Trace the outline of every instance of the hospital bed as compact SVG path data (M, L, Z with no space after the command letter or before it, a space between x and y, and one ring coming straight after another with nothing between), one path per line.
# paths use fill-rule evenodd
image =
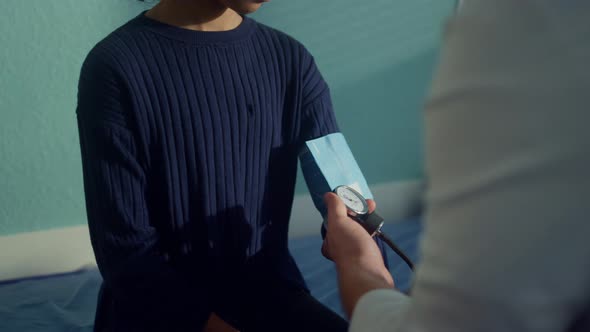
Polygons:
M43 332L92 331L98 291L102 280L95 265L64 273L34 276L0 281L0 332ZM320 250L322 241L319 234L294 237L290 239L290 248L313 295L320 301L343 316L337 287L336 273L333 264L321 255ZM418 259L417 243L422 227L420 218L416 217L385 225L384 229L405 252L414 260ZM412 274L406 265L393 252L387 252L390 269L395 279L396 287L402 291L406 291L410 288Z

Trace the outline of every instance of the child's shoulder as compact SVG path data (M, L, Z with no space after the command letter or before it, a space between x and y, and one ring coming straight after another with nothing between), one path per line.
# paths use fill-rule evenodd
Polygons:
M97 42L89 51L84 62L87 65L102 67L102 69L111 69L132 64L134 60L132 47L140 47L132 36L140 32L133 23L135 19L133 19L120 26Z

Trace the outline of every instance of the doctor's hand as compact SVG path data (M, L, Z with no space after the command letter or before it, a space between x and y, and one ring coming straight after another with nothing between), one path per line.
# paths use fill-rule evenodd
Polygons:
M328 211L327 233L322 248L322 254L327 258L333 261L338 265L355 264L367 265L385 268L382 255L374 240L362 226L348 216L346 206L336 194L328 193L324 197L324 201ZM372 200L368 200L370 214L376 209L376 203Z
M368 291L381 288L390 288L394 287L393 278L385 266L381 253L375 241L361 225L348 216L346 207L339 197L333 193L329 193L324 196L324 201L328 210L328 217L326 237L322 247L322 254L327 258L332 260L336 265L339 278L339 285L341 296L345 310L350 315L359 298ZM368 200L370 213L374 211L376 205L374 201Z

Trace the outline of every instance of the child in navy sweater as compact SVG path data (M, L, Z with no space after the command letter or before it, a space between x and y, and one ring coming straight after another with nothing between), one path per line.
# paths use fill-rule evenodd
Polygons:
M245 0L162 0L155 7L131 20L96 45L85 60L80 76L77 112L83 165L87 212L93 247L104 280L97 311L96 330L122 331L198 331L204 328L209 317L219 317L241 331L346 331L347 322L312 298L288 249L288 227L295 185L298 152L305 141L338 131L328 88L308 51L293 38L244 16L258 9L263 1Z

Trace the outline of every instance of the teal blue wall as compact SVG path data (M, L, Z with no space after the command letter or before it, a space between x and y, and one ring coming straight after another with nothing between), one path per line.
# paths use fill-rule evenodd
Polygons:
M94 43L147 6L132 0L1 0L0 5L0 114L0 235L70 226L85 222L81 169L74 111L77 79L82 60ZM311 50L331 87L340 124L370 183L419 178L422 174L420 127L420 108L436 57L442 22L451 10L452 0L374 0L370 1L334 0L275 0L254 16L261 21L285 31L299 39ZM298 192L306 190L300 182Z

